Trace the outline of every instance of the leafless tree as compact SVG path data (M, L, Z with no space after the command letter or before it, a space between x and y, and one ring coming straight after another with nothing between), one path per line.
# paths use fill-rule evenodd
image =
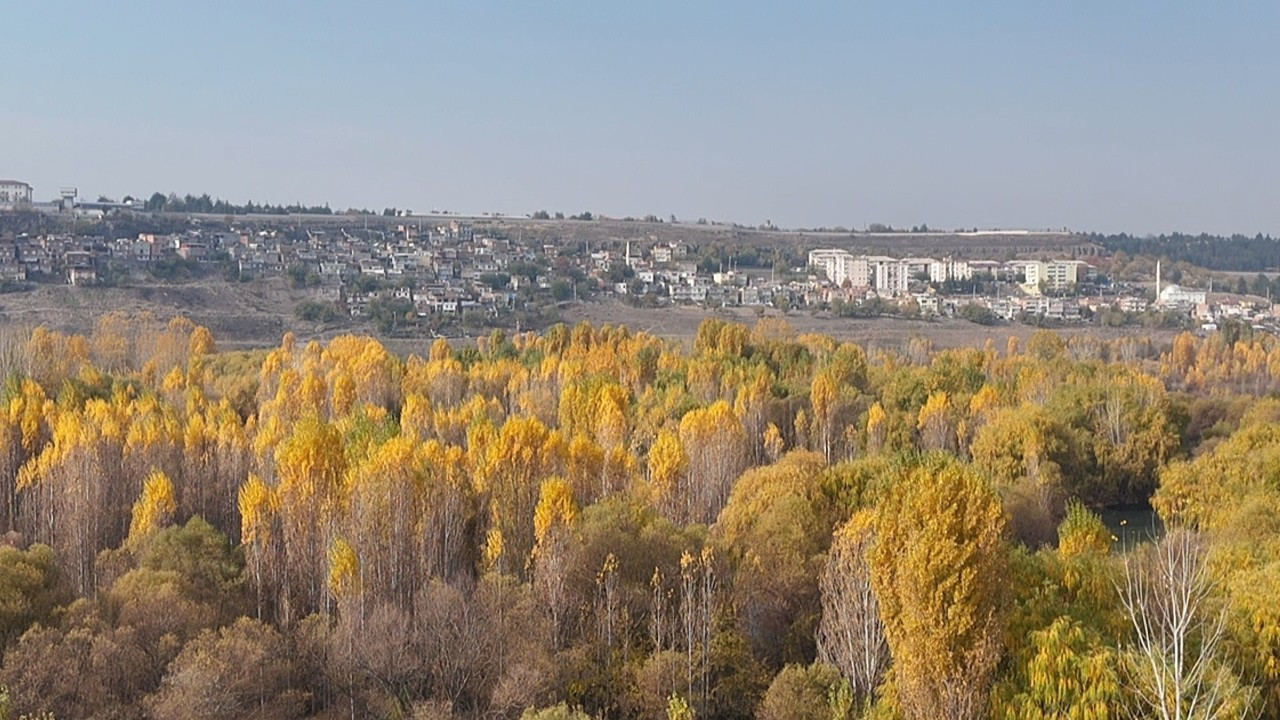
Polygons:
M1194 720L1251 716L1252 692L1243 685L1221 658L1226 632L1226 610L1215 603L1216 586L1207 562L1207 544L1197 532L1179 528L1171 530L1163 539L1126 557L1123 585L1118 588L1123 607L1134 628L1133 645L1126 654L1125 671L1132 690L1143 706L1134 715L1169 720Z
M719 582L716 572L714 554L710 548L704 548L697 556L687 551L681 557L680 621L686 659L686 685L699 711L703 713L708 706L710 694L710 651L715 629L715 620Z
M369 610L365 617L354 617L358 604L351 602L330 635L328 658L331 674L339 680L339 692L347 697L346 705L354 712L357 707L368 714L378 710L388 714L408 711L408 700L414 691L428 680L421 657L417 654L412 634L405 630L413 625L407 612L391 603L381 603Z
M493 635L490 621L480 604L461 589L436 580L422 589L417 597L414 618L414 631L417 655L425 660L426 684L430 698L448 702L456 709L469 709L478 707L487 695L498 672L498 649L492 641Z
M548 621L550 646L554 649L559 649L563 646L565 630L572 603L567 582L569 543L564 527L554 527L544 541L537 547L533 559L533 590Z
M890 658L888 646L879 612L879 606L873 590L867 552L874 540L869 527L846 527L839 532L831 548L820 584L822 599L822 615L818 631L818 652L821 660L837 667L848 677L854 691L863 699L869 698L879 684Z
M496 718L543 701L555 668L544 646L549 633L527 587L505 578L483 578L470 591L435 580L419 591L412 620L416 656L421 659L427 697L449 703L455 713L478 715L492 710Z
M654 653L660 652L667 648L672 634L671 621L669 617L670 605L673 593L666 585L660 568L656 567L650 582L650 599L649 628L650 640Z
M619 570L617 557L613 553L609 553L602 568L597 575L596 613L600 646L607 656L613 652L615 637L619 631L620 610L619 587Z
M4 377L8 377L17 372L29 372L27 360L26 342L31 333L30 328L13 325L0 329L0 372L4 372Z

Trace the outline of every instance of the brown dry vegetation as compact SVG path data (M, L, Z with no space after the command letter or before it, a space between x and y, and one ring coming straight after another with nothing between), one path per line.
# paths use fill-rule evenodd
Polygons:
M856 342L869 349L899 349L915 338L924 338L937 348L982 347L989 338L1002 347L1010 336L1016 336L1024 344L1038 328L1021 324L982 326L963 320L945 318L930 320L895 318L840 318L828 315L812 315L806 312L790 312L784 317L797 333L820 333L844 341ZM712 310L689 306L648 309L634 307L618 302L571 305L562 311L564 322L571 324L584 320L597 325L606 324L623 325L667 339L688 341L695 336L700 322L710 316L741 323L753 324L759 316L756 310L749 308L723 308ZM1087 335L1109 340L1127 337L1150 338L1159 345L1171 343L1177 330L1154 330L1140 327L1116 328L1094 326L1062 327L1056 331L1064 337ZM770 309L765 315L779 318L783 313Z
M115 288L103 287L75 287L64 285L39 285L30 291L0 295L0 325L23 327L45 326L62 332L90 333L100 315L116 312L132 315L149 312L163 321L176 316L185 316L214 332L222 345L229 347L264 347L276 344L284 333L291 331L302 339L327 338L343 332L372 332L372 328L348 322L338 327L322 327L296 319L293 311L296 304L305 299L315 299L314 291L291 290L283 279L273 278L268 280L239 284L210 280L179 284L154 284Z
M285 332L293 332L300 340L327 339L346 333L377 334L371 323L354 319L321 326L297 319L293 311L298 302L316 298L314 291L291 289L281 277L241 284L210 280L179 284L155 284L116 288L84 288L61 285L39 285L30 291L0 295L0 326L29 328L41 325L63 332L89 334L100 316L116 311L132 315L149 312L161 320L183 315L213 331L224 348L257 348L275 346ZM986 327L954 319L918 320L899 318L840 318L795 310L785 316L797 333L820 333L873 348L899 349L913 338L924 338L937 348L982 347L989 338L1001 346L1013 335L1025 343L1035 331L1034 327L1017 324ZM667 339L689 341L695 336L700 321L713 316L752 325L760 315L754 308L723 308L711 310L690 306L642 309L614 301L567 304L560 310L565 323L620 324ZM1109 340L1125 337L1150 337L1160 345L1171 343L1176 331L1088 326L1061 328L1063 336L1082 334ZM383 339L398 354L424 351L430 339ZM781 313L771 308L765 314L778 317Z

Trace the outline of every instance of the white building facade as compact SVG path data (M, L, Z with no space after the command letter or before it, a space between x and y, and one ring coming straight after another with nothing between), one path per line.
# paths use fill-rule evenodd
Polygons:
M5 206L14 206L30 204L32 199L32 189L30 185L24 182L9 180L0 180L0 205Z
M887 257L888 262L878 262L875 266L875 290L882 295L895 296L906 294L909 289L909 285L912 275L909 264L901 261L895 261Z
M1186 306L1201 305L1206 303L1207 295L1206 291L1187 288L1175 284L1171 284L1161 289L1158 300L1159 304L1166 306Z
M1051 290L1064 290L1078 283L1082 276L1081 268L1085 263L1075 260L1062 260L1045 262L1028 262L1025 267L1025 284L1030 287L1044 287Z
M913 273L925 271L929 268L929 259L898 259L886 256L856 256L843 249L820 249L810 251L808 258L810 267L822 270L832 285L855 289L872 288L882 296L900 296L908 292Z
M943 283L951 280L966 281L972 279L973 271L969 262L961 260L953 260L948 258L943 260L930 262L929 271L930 282Z

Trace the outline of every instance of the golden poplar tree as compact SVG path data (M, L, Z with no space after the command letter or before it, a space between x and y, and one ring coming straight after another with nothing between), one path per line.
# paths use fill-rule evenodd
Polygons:
M577 521L579 510L571 485L562 478L553 477L542 483L539 500L534 517L536 544L531 560L533 589L540 601L550 625L553 646L559 647L570 608L568 561L571 528Z
M177 507L173 485L167 476L159 470L153 470L144 481L142 492L132 509L132 517L129 532L129 543L135 545L157 530L171 522Z
M872 583L868 555L875 542L873 531L874 513L870 510L860 510L836 531L820 581L822 612L817 634L819 659L838 668L849 681L853 692L868 706L889 664L889 650Z
M746 437L741 423L725 401L719 401L708 407L694 410L682 417L679 433L681 442L689 458L688 469L684 476L687 484L682 489L688 510L686 521L711 523L727 502L733 483L746 466Z
M887 425L888 421L887 414L880 402L872 403L868 411L866 424L867 436L867 450L871 453L878 453L885 448L888 430Z
M649 451L648 458L649 487L651 495L650 499L653 504L674 517L684 514L676 509L681 507L681 499L677 494L680 490L683 475L687 471L689 460L677 432L670 430L661 430Z
M282 522L286 581L283 587L288 612L282 620L287 624L292 611L308 612L320 609L329 601L323 585L326 572L326 553L344 505L343 479L346 469L342 438L335 426L313 417L308 417L299 422L276 452L277 492Z
M877 540L870 553L874 586L894 662L895 677L901 705L908 718L966 720L983 716L992 675L1000 657L1007 556L1002 537L1005 520L999 499L981 474L955 460L931 455L892 485L876 510L874 528Z
M559 434L535 419L518 417L509 418L495 434L491 429L482 441L478 433L469 433L469 452L477 491L485 498L488 510L488 535L486 556L494 568L507 573L522 573L535 543L533 517L542 480L558 472L563 462L564 444Z
M925 404L918 413L917 428L920 434L921 448L925 450L952 450L955 446L955 431L951 415L950 398L946 392L939 391L930 394Z
M257 599L257 617L261 620L263 612L263 595L268 583L267 572L273 569L275 545L272 541L277 539L277 533L273 532L278 520L279 502L276 493L257 476L251 474L237 494L238 508L241 518L241 542L246 551L248 564L253 576L253 584Z

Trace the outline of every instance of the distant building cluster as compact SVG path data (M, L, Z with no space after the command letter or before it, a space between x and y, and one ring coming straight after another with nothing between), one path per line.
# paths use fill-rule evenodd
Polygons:
M811 285L800 297L800 304L860 303L873 298L893 301L923 315L952 315L968 304L986 308L994 318L1007 321L1034 318L1063 322L1079 322L1108 311L1135 314L1157 311L1180 313L1210 328L1222 318L1244 319L1262 328L1273 324L1273 305L1245 298L1219 297L1214 301L1207 290L1161 284L1158 263L1154 301L1140 288L1118 286L1109 282L1099 284L1098 272L1092 264L1075 258L1044 260L1015 259L1004 262L947 258L941 260L921 257L896 258L872 255L856 255L843 249L821 248L808 252L808 268L814 273ZM996 291L992 294L978 294L978 286Z
M883 256L855 255L843 249L816 249L809 252L808 263L810 267L821 271L833 285L845 288L873 290L884 296L895 297L911 293L911 280L935 283L972 280L976 273L982 273L992 279L1019 282L1033 295L1043 290L1064 291L1085 280L1094 270L1087 262L1073 259L1046 261L1015 260L1005 263L947 258L941 260L924 257L895 258Z
M514 237L461 220L425 223L398 219L360 227L353 221L247 221L212 228L196 218L178 232L114 237L100 235L112 225L91 223L72 233L0 235L0 283L65 282L74 285L109 283L136 271L163 279L219 273L233 281L286 276L299 287L309 288L339 316L384 316L387 307L396 307L397 318L415 314L433 328L447 326L469 314L496 320L510 311L539 310L557 303L610 295L651 306L675 304L813 309L846 315L898 313L914 316L962 316L987 321L1037 318L1066 322L1086 321L1101 313L1141 314L1154 310L1180 313L1209 326L1225 316L1269 323L1273 305L1218 295L1215 302L1205 290L1161 283L1159 262L1154 290L1109 282L1083 257L996 260L956 257L896 257L855 253L835 247L808 250L806 267L779 267L779 262L746 253L747 267L739 267L737 258L653 235L590 241L570 238ZM26 210L91 217L138 211L133 203L78 203L75 188L63 188L61 202L33 204L30 184L0 180L0 210Z
M95 260L104 250L91 239L78 238L67 235L50 235L35 238L23 235L17 236L0 237L0 282L11 283L40 279L64 280L73 285L89 284L97 280Z
M973 266L965 260L921 258L907 258L897 259L885 256L854 255L848 251L840 249L817 249L809 252L808 263L811 268L820 269L834 285L845 288L860 289L873 289L883 295L896 296L908 293L912 279L941 283L954 280L967 281L973 277Z

